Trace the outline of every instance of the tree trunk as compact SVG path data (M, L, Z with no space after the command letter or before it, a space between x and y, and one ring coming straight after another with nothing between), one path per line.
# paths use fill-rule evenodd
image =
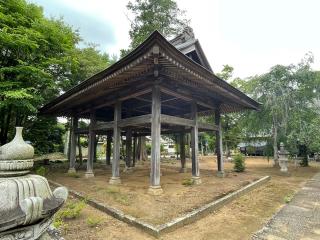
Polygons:
M273 165L274 167L278 167L279 166L278 157L277 139L278 132L277 131L277 125L275 119L273 119L273 142L274 158L274 163Z

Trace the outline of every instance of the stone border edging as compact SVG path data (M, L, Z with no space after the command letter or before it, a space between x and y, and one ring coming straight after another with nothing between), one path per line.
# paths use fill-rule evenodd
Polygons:
M203 217L217 210L233 200L254 189L269 181L272 178L269 176L265 176L249 184L244 187L229 194L225 196L198 208L186 214L181 217L176 218L166 223L159 225L155 226L151 224L142 221L130 215L128 215L119 210L92 199L87 199L83 194L70 189L68 189L70 194L81 200L86 200L87 204L116 218L117 219L136 227L156 237L158 237L163 233L169 232L174 230L187 224L194 222ZM50 184L57 186L64 186L51 180L48 180Z

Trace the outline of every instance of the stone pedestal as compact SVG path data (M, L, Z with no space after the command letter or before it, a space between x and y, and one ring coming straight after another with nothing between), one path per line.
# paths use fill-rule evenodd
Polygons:
M226 175L227 174L223 171L218 171L217 173L217 177L219 177L224 178Z
M148 190L148 194L153 195L155 196L160 195L164 192L163 191L161 187L162 186L150 186Z
M200 177L192 176L192 180L193 184L198 185L202 183L202 182Z
M22 128L17 126L15 138L11 142L0 147L0 235L0 239L37 239L41 237L52 222L53 215L60 209L67 198L68 192L66 188L62 187L57 188L52 192L46 178L38 175L28 174L33 165L33 157L34 151L32 146L25 143L22 137Z
M85 178L93 178L94 177L94 173L92 172L86 172L85 174Z
M117 185L121 184L121 180L120 177L111 177L109 181L109 184L113 185Z
M280 150L278 152L278 159L280 167L280 170L282 174L287 175L288 173L288 155L289 155L288 151L285 150L284 145L283 143L280 143Z

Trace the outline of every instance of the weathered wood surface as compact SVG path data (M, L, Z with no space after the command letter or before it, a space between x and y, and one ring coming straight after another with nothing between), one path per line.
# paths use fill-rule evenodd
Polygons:
M155 85L152 90L152 112L151 133L152 144L151 151L151 181L150 179L151 186L160 186L160 145L161 123L161 101L160 90L159 86Z
M88 155L87 166L87 170L86 172L87 176L93 174L93 166L95 151L95 147L96 135L93 128L95 126L96 122L96 115L94 110L93 109L90 113L90 122L89 129L88 148Z
M200 173L199 171L198 146L198 130L197 111L197 103L194 101L193 100L191 107L191 111L193 119L195 124L193 128L192 126L191 132L191 136L192 154L192 176L195 177L199 177Z
M70 154L69 165L70 163L69 170L70 172L75 171L76 153L76 148L77 142L76 134L76 130L78 126L78 118L76 117L72 117L71 122L70 140Z
M222 138L221 121L221 114L219 108L217 108L215 112L215 124L218 126L218 130L216 130L216 148L217 160L218 172L222 172L224 171L223 160L223 155Z
M120 133L120 129L118 123L120 121L121 117L121 102L117 102L114 107L114 119L113 138L113 150L112 169L112 178L119 178L120 174L119 173L120 153L120 137L121 139Z

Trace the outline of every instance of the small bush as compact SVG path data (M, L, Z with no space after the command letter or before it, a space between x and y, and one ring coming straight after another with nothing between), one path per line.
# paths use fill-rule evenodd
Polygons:
M235 155L233 159L234 165L234 171L237 172L243 172L245 169L245 156L242 154L239 154Z
M100 218L91 217L87 218L87 222L86 220L88 226L92 228L97 226L100 225L101 221L102 223L102 219Z
M42 176L46 176L48 172L48 171L45 167L41 166L36 169L36 174Z
M291 202L292 198L293 198L293 194L289 195L288 195L284 197L284 202L287 203Z
M81 177L79 173L73 172L68 173L66 174L68 177L79 178Z
M77 202L70 202L70 203L66 205L65 209L61 210L58 214L59 214L61 219L72 219L76 218L80 216L81 212L85 206L85 201L79 201Z
M193 179L184 179L182 183L182 185L186 186L190 186L194 184L194 183Z

